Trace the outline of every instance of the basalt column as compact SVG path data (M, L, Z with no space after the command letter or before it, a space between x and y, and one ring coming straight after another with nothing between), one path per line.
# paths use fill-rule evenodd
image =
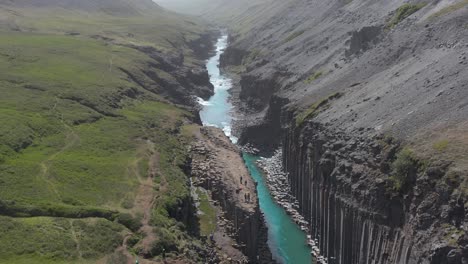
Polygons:
M408 263L408 259L411 252L411 240L404 237L401 226L392 226L388 221L388 217L379 205L390 201L382 196L382 201L367 197L368 193L363 181L361 186L359 179L366 177L365 173L373 173L373 168L367 168L368 164L363 164L358 160L348 159L358 144L350 139L348 144L342 134L334 134L315 124L309 124L299 129L292 129L285 135L283 143L283 162L284 168L288 173L293 195L298 199L301 213L310 223L311 235L317 240L322 255L328 258L329 263L356 264L399 263ZM378 184L373 191L385 193L384 186Z

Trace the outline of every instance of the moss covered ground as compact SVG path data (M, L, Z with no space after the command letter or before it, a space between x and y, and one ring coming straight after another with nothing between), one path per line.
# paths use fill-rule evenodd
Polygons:
M210 237L208 236L216 231L217 218L216 214L216 210L211 204L209 200L209 197L205 190L201 189L197 189L197 193L200 200L200 204L198 209L201 211L201 215L199 216L200 220L200 234L206 237Z
M425 6L426 6L426 3L412 4L407 3L402 5L396 10L394 15L387 25L388 28L393 28L402 21L413 14L418 11Z
M306 120L314 118L317 115L322 111L329 107L329 105L332 100L340 98L343 94L338 92L332 94L327 97L317 101L309 107L303 111L297 114L295 119L296 121L296 127L300 127ZM320 77L321 73L319 76Z

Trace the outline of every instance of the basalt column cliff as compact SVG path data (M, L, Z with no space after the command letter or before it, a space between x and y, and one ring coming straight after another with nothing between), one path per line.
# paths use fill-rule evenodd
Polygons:
M347 1L297 0L286 3L272 0L261 3L226 20L231 22L231 44L222 59L223 68L239 78L239 83L232 93L238 110L246 114L236 124L241 143L251 143L265 152L283 148L283 168L288 174L292 194L299 201L299 211L309 223L310 235L316 240L322 256L329 263L468 263L468 151L468 3L464 1Z

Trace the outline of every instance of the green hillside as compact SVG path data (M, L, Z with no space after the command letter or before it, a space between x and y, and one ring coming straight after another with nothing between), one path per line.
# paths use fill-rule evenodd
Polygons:
M0 6L0 153L0 263L96 263L118 263L125 260L125 255L143 252L152 256L159 255L162 243L169 251L179 252L184 247L196 247L196 239L188 235L189 223L177 222L177 208L184 206L189 198L188 180L182 169L185 159L187 138L181 134L184 124L190 124L193 117L186 107L178 107L171 103L171 98L163 98L158 92L164 88L157 80L173 80L172 72L164 72L161 58L185 57L180 67L200 64L187 44L204 34L203 25L165 12L157 8L149 14L120 16L98 11L91 11L73 7L43 8L31 5L12 6L8 4ZM140 225L149 225L151 233L166 234L147 239L148 233L138 233ZM131 252L121 252L117 249L125 241L132 240ZM157 51L158 57L148 54L147 50ZM150 189L143 189L149 183ZM149 211L149 218L144 215ZM159 79L151 77L156 74Z

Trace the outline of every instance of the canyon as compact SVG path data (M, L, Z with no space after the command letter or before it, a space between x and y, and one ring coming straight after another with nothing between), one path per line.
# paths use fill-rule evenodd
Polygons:
M6 0L0 1L0 153L0 263L146 263L277 263L382 264L387 263L464 264L468 262L468 4L467 0L330 0L236 0L185 0L161 1L162 7L149 0L56 1Z
M229 98L232 87L232 80L229 76L222 73L220 67L220 59L227 45L227 35L221 35L216 44L216 53L207 62L207 67L211 82L214 86L214 94L208 101L197 98L202 107L200 114L201 119L204 126L196 136L197 140L192 149L191 169L192 181L195 187L209 194L213 205L220 207L217 226L210 235L210 239L224 259L218 258L220 262L227 261L257 263L311 263L310 248L305 244L306 236L281 208L275 203L271 196L262 174L256 164L258 157L249 155L247 146L236 146L237 138L232 135L232 123L236 116ZM226 243L230 239L236 240L232 245L240 250L244 255L240 254Z
M366 1L272 1L251 9L218 20L230 28L230 45L221 58L221 66L237 80L231 92L236 111L242 113L234 123L233 132L241 145L248 144L259 149L262 155L270 157L277 148L282 150L282 166L287 174L292 196L298 201L298 210L308 223L308 230L327 263L463 263L468 262L466 140L468 115L466 105L467 79L466 54L468 50L466 3L462 1L367 2Z

